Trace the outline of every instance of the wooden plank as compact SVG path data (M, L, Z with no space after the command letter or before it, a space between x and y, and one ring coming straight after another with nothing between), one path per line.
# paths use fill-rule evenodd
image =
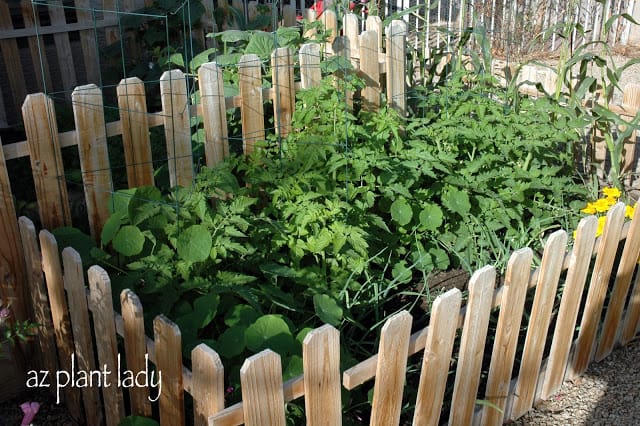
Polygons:
M142 371L146 371L148 363L148 355L146 349L146 339L144 325L143 308L137 295L129 289L124 289L120 295L121 310L123 322L123 334L126 360L127 370L131 371L136 375ZM151 416L152 412L150 401L149 388L142 386L133 386L129 391L131 411L132 415Z
M139 78L134 77L121 80L117 88L118 103L123 130L122 134L129 187L153 186L154 182L152 156L151 152L144 84Z
M583 315L572 361L569 366L567 373L568 379L572 379L584 372L592 358L593 350L602 310L620 238L625 212L625 207L624 203L618 203L607 212L605 227L599 245L596 260L591 278Z
M383 27L381 18L378 16L367 16L365 23L365 27L366 31L373 31L377 34L378 46L378 53L383 53Z
M380 104L380 96L381 92L380 85L380 76L378 62L378 37L377 33L370 31L364 31L360 37L360 77L364 78L366 87L362 89L362 108L367 111L378 111Z
M469 281L469 296L462 334L457 368L456 373L449 421L449 425L471 425L478 388L490 313L492 296L496 275L495 269L489 265L475 272Z
M332 10L325 10L322 14L320 18L323 24L325 29L328 32L327 43L329 50L332 45L335 39L339 35L338 28L338 22L336 12Z
M387 320L382 328L378 352L378 360L372 405L370 425L375 426L384 425L395 426L399 424L402 405L402 400L408 353L408 349L412 320L411 315L405 311L401 311Z
M101 231L109 216L109 199L108 195L112 190L112 177L109 162L103 102L101 90L94 84L76 87L71 95L76 129L75 133L78 149L83 181L87 213L91 235L95 241L99 241Z
M44 277L42 269L42 259L36 236L35 226L27 217L19 217L19 226L25 261L27 278L35 320L38 325L38 332L39 336L36 340L40 348L38 355L40 367L45 370L52 372L57 370L57 363L55 337L47 294L45 288ZM56 389L50 388L51 393Z
M224 369L219 356L214 350L204 344L199 344L191 353L193 379L192 390L194 417L194 426L208 426L208 417L224 409Z
M340 378L340 338L339 331L330 325L325 325L308 333L303 342L303 363L306 424L310 426L324 425L329 426L338 426L342 424L342 412Z
M61 370L55 374L57 379L56 388L56 402L61 400L60 389L64 395L64 400L71 415L77 422L84 419L81 401L80 389L68 385L71 381L75 362L74 345L66 298L65 294L62 270L57 243L53 235L45 229L39 233L42 253L42 266L47 286L49 301L57 346L59 354L59 363Z
M311 9L304 9L304 19L305 19L310 23L314 23L317 19L317 14L315 10ZM314 28L308 28L303 34L304 39L313 40L316 36L318 31Z
M274 122L276 135L282 138L286 138L291 131L291 127L292 119L295 108L294 64L293 53L290 48L284 47L276 49L272 54L271 58L274 92L275 92L273 101L274 107Z
M619 340L621 345L625 345L635 337L640 328L640 274L637 274L635 279L633 288L627 308Z
M89 316L83 266L79 253L72 248L68 247L62 251L62 258L64 270L64 287L67 293L69 314L74 341L75 359L78 371L96 371L95 361ZM85 418L83 419L87 424L98 425L104 421L103 408L100 399L98 387L88 387L82 389L82 396Z
M633 177L631 174L637 172L640 167L637 163L636 156L636 144L638 132L634 130L628 139L624 140L624 147L623 152L624 158L621 173L624 177L626 174L625 183L627 186L631 186ZM625 85L623 92L623 107L638 110L640 107L640 84L632 84Z
M562 266L567 242L567 233L562 230L553 233L549 238L545 246L528 326L519 373L519 377L514 394L513 405L511 411L511 419L517 419L532 408L534 400L538 374L539 374L542 360L557 288L562 270Z
M285 426L284 399L282 388L282 381L281 360L278 354L270 350L265 350L246 359L240 370L240 374L244 416L244 421L247 426L260 426L264 425L279 426Z
M5 66L6 74L9 80L14 107L17 109L23 102L27 94L26 82L24 76L23 68L16 39L12 37L11 39L0 39L0 49L2 53ZM11 14L9 10L8 2L4 1L0 1L0 32L6 32L12 35L14 31L11 19Z
M247 155L253 153L256 142L264 140L265 136L264 121L264 107L261 87L262 83L261 62L258 56L254 54L250 54L242 56L238 65L239 83L240 96L242 97L241 116L242 123L243 145L244 154Z
M320 45L316 43L308 43L301 46L299 54L300 69L301 87L304 89L319 86L322 78L320 64Z
M48 61L46 54L40 51L40 45L42 45L44 51L44 43L40 36L33 36L27 38L33 68L35 71L34 75L38 85L39 90L46 93L53 90ZM36 23L33 11L31 0L21 0L20 3L24 24L26 28L35 28L40 26L39 22Z
M283 26L286 27L295 27L297 24L296 8L292 5L285 5L283 8Z
M53 35L63 87L63 91L68 91L77 86L76 69L74 62L74 58L69 39L69 32L60 32ZM61 0L51 0L47 2L51 25L57 25L66 26L65 11ZM40 47L45 47L42 43ZM67 92L66 97L69 97Z
M0 42L7 40L14 40L18 38L41 36L78 31L87 31L93 33L93 30L117 25L117 20L114 15L111 19L96 19L95 24L91 19L91 10L82 10L89 16L89 20L80 21L75 23L68 23L61 25L56 25L33 27L14 29L11 27L0 26ZM80 4L91 4L87 1L75 0L76 8ZM11 15L7 8L6 17L10 18ZM81 9L76 9L79 14ZM95 38L93 42L95 45Z
M346 13L343 18L343 31L349 45L349 51L351 54L350 60L354 67L358 67L357 55L360 55L359 26L359 20L356 15L351 13ZM360 60L363 57L359 56Z
M105 270L98 266L91 266L88 271L88 278L90 291L89 296L89 304L93 314L94 332L99 363L101 370L111 372L104 375L104 381L101 385L102 393L105 409L106 426L117 426L124 417L124 402L121 388L117 385L118 359L119 359L112 301L112 295L110 278Z
M436 298L431 307L429 329L423 359L413 420L413 425L419 426L438 425L442 408L444 395L448 378L452 352L457 328L457 319L460 310L462 297L460 290L454 288Z
M332 44L332 50L334 55L342 57L349 60L352 56L349 43L346 37L339 36L335 38ZM342 102L345 102L350 109L353 109L353 91L344 89L344 83L341 87L339 79L334 77L334 84L336 87L339 94L343 96Z
M179 70L174 70L163 73L160 79L160 85L165 134L169 167L170 183L171 187L179 186L184 187L190 187L193 182L193 161L191 141L191 132L189 102L189 97L187 89L186 78L183 72Z
M504 417L504 411L506 406L512 374L520 328L528 286L529 276L533 254L532 249L524 248L513 253L508 261L499 317L496 329L485 396L485 400L493 403L494 407L483 407L482 414L482 423L488 425L502 425Z
M153 320L154 334L154 339L156 347L156 363L158 374L162 373L162 390L159 397L160 426L179 426L185 424L184 400L182 377L182 357L181 334L178 326L163 315L159 315Z
M28 95L22 107L22 113L29 147L31 164L41 222L43 226L48 229L71 225L71 219L63 165L58 136L55 111L53 101L40 92L39 94Z
M402 117L406 117L406 91L405 87L406 65L406 44L407 26L405 22L400 20L394 20L387 29L386 34L386 65L387 99L388 105L396 110Z
M598 362L602 360L610 354L617 339L624 308L627 298L632 278L638 264L638 259L640 255L640 206L636 203L632 220L621 257L619 262L613 289L609 297L609 303L602 328L602 332L599 345L594 359Z
M4 285L0 286L0 297L11 303L11 307L15 320L20 321L27 320L30 316L27 306L27 299L28 295L26 281L26 273L22 248L19 243L20 237L14 201L6 163L3 150L0 149L0 241L13 242L9 244L0 244L0 260L7 265L12 279L4 281ZM2 141L0 137L0 146L2 146Z
M547 371L541 393L541 398L546 400L557 392L562 384L574 336L576 322L594 247L598 221L595 216L589 216L581 220L577 228L576 237L570 257L568 270L557 318L547 365Z
M206 163L208 167L213 167L217 164L225 159L229 154L228 135L226 116L226 110L222 69L214 62L204 63L199 69L198 74L202 107L202 114L205 133L205 149Z
M108 26L113 26L117 22L110 22L103 20L95 20L91 8L91 0L75 0L76 9L76 13L78 21L75 25L82 25L86 28L78 28L83 55L84 64L86 72L87 81L97 85L101 84L100 63L98 52L98 47L96 41L97 34L93 31ZM68 27L75 24L67 24ZM68 31L72 31L70 27Z

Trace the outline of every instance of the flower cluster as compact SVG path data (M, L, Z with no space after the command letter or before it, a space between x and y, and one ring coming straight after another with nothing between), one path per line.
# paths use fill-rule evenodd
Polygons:
M598 218L598 226L596 236L600 236L602 234L606 220L606 214L612 206L614 206L619 200L622 195L620 189L609 187L602 188L602 197L592 202L588 202L584 208L580 210L583 213L591 215L596 215ZM631 219L634 213L634 206L626 205L625 217Z

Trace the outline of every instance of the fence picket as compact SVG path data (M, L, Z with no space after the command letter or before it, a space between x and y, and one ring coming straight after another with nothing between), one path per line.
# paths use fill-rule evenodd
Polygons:
M193 398L194 422L194 426L208 426L208 417L224 409L224 369L219 356L215 351L205 344L200 344L191 352L193 378L191 394Z
M436 298L431 307L429 328L424 353L413 420L413 425L417 426L438 425L442 408L442 404L446 386L457 327L457 322L461 306L462 296L460 290L454 288Z
M301 86L304 89L319 86L322 79L320 64L320 48L319 44L313 43L308 43L301 46L299 54Z
M502 425L504 417L504 411L506 406L517 347L520 328L529 281L533 251L526 247L513 253L508 262L500 306L500 312L496 329L485 395L485 399L496 407L483 407L482 414L482 423L488 425Z
M356 67L358 66L358 62L357 57L359 57L362 61L362 57L360 56L359 27L359 22L358 18L355 14L351 13L346 13L343 18L343 33L349 45L349 50L351 54L351 63Z
M72 51L68 32L58 32L53 34L59 66L60 73L62 78L63 88L70 88L75 87L77 83L76 74L76 66L74 63L74 57ZM65 11L61 0L47 1L51 25L55 25L66 26Z
M365 21L366 31L374 31L377 35L378 49L378 53L382 53L383 49L383 30L382 19L378 16L368 16Z
M241 111L243 142L243 150L245 155L251 154L254 150L255 143L264 139L265 135L264 122L264 110L262 90L262 81L261 62L258 56L254 54L242 55L238 67L240 96L242 100Z
M107 195L112 189L112 180L109 162L102 92L95 84L76 87L71 95L76 129L76 137L82 174L90 231L94 240L98 241L103 227L109 216L109 203Z
M89 371L96 371L92 337L90 331L90 326L83 268L82 262L79 253L68 246L62 253L64 276L64 287L67 293L69 314L74 342L75 356L78 370ZM85 418L87 424L96 425L102 424L103 420L102 405L97 387L91 387L82 389Z
M404 380L398 380L399 377L405 377L412 318L408 312L402 311L388 319L382 328L379 346L370 425L399 425L404 385Z
M193 181L193 162L191 140L191 126L188 101L189 97L185 75L181 70L165 71L160 78L160 86L167 154L170 183L171 187L179 186L190 187Z
M100 74L98 48L95 41L94 32L92 29L78 31L79 33L84 62L87 78L87 82L98 84L100 81ZM93 25L93 12L91 8L91 0L75 0L76 12L78 23L85 23Z
M622 226L624 221L625 207L624 203L618 203L609 210L606 217L606 221L603 233L601 237L590 283L579 332L576 342L574 356L567 372L568 379L572 379L584 372L591 360L598 327L612 269L619 243Z
M496 274L495 269L489 265L475 272L469 282L469 295L461 339L458 363L456 371L449 424L454 425L466 425L471 424L480 377L480 372L487 332Z
M91 266L88 271L88 278L90 291L89 296L89 306L93 313L94 333L96 340L96 346L98 354L99 366L102 366L101 371L110 372L103 375L101 386L105 409L106 426L117 426L125 416L122 391L117 382L119 369L118 356L118 348L115 325L110 278L105 270L98 266Z
M294 62L293 57L293 53L290 48L283 47L275 50L271 56L272 71L273 77L274 97L273 101L274 109L274 122L276 135L285 139L291 131L292 119L295 108Z
M634 286L632 291L624 319L620 339L620 343L625 345L632 340L640 328L640 274L637 274L634 282Z
M538 277L537 284L521 361L518 380L514 394L513 405L511 411L511 419L517 419L531 409L534 401L537 379L539 375L547 335L558 284L562 270L567 241L567 233L563 230L555 232L549 237L545 247Z
M20 57L20 53L16 39L0 39L0 49L2 52L4 64L11 64L11 66L5 66L6 72L11 89L14 108L17 109L23 102L27 94L27 89ZM13 24L11 18L8 2L4 1L0 1L0 31L4 31L13 30Z
M339 35L338 28L338 22L336 12L332 10L324 10L320 18L323 24L325 29L328 33L327 42L327 47L330 49L335 39Z
M154 186L153 166L148 127L149 129L144 84L137 76L121 80L117 87L118 106L120 111L120 116L122 127L122 135L127 173L128 185L131 188L142 186Z
M610 354L616 341L625 303L627 298L632 278L638 264L638 260L640 253L640 206L636 202L637 211L634 209L633 219L630 225L621 257L619 262L613 289L609 297L609 301L600 339L595 358L596 362L601 361Z
M185 425L182 365L182 355L181 334L177 325L161 314L155 318L153 322L157 373L162 375L162 390L159 397L160 426Z
M293 27L297 25L296 9L294 5L285 5L282 12L283 14L283 26L288 27Z
M378 58L378 36L375 32L369 31L364 31L360 37L360 63L361 77L365 79L366 84L362 91L362 109L370 111L378 111L380 104L380 76Z
M127 369L137 375L141 371L145 371L146 367L145 356L147 352L144 325L143 308L137 295L129 289L125 289L120 293L121 312L123 321L124 341L125 352ZM148 387L140 386L135 386L129 390L130 396L131 411L133 415L149 416L152 414L151 405L149 399L149 391Z
M340 375L340 338L339 331L330 325L325 325L308 333L303 342L303 360L306 424L310 426L324 425L329 426L338 426L342 423Z
M205 151L206 163L208 167L212 167L225 159L229 154L228 135L224 89L222 70L215 62L202 64L198 72L202 110L203 121L205 132Z
M337 36L334 40L332 44L332 51L334 55L343 57L344 59L348 60L352 57L352 53L350 50L350 46L349 41L346 37L342 36ZM353 90L344 90L342 89L338 92L343 96L342 100L351 110L353 107Z
M59 353L59 367L68 373L67 381L72 379L73 370L74 346L72 333L64 287L62 268L60 260L57 242L52 234L44 229L39 234L42 253L42 268L44 272L56 341ZM68 409L73 418L79 421L83 418L80 389L72 386L66 386L62 389ZM57 394L60 389L56 389Z
M284 399L282 385L281 357L271 350L265 350L255 355L246 359L240 370L244 418L244 423L248 426L258 426L267 425L274 426L285 426Z
M71 225L71 221L67 191L64 174L56 117L53 101L41 93L26 96L22 109L29 150L32 170L41 222L44 227L48 229Z
M57 370L56 346L53 326L51 318L51 313L45 288L44 279L42 268L42 259L36 236L35 226L32 221L25 217L19 217L19 227L25 260L27 281L31 297L31 301L34 311L35 322L39 325L38 330L38 342L41 349L37 355L39 363L43 369L53 372ZM50 389L52 393L55 389Z
M52 84L47 55L40 55L39 45L40 41L38 36L34 35L27 37L27 40L31 61L30 65L37 71L33 74L38 85L38 90L45 92L52 90ZM34 29L38 27L40 23L36 23L32 4L30 0L20 0L20 3L24 27L30 29Z
M577 228L576 237L570 259L562 297L559 309L547 366L545 379L541 394L541 399L547 399L559 389L563 380L572 343L574 338L575 326L594 247L596 233L598 222L595 216L590 216L581 220Z
M386 71L387 103L393 108L404 118L406 114L406 91L405 87L406 65L405 53L406 51L406 44L407 26L405 22L400 20L393 20L387 29L386 34Z

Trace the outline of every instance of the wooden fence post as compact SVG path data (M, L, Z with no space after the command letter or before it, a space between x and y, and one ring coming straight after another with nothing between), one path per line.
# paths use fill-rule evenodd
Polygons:
M244 416L244 421L247 426L260 426L264 425L285 426L284 400L282 382L281 358L278 354L270 350L265 350L246 359L240 370L240 374Z
M338 35L338 31L337 16L335 11L328 9L322 13L320 18L324 26L326 31L328 31L327 46L330 48L333 42Z
M383 35L384 29L382 25L382 19L378 16L369 16L366 18L365 25L366 31L373 31L377 34L378 46L378 53L382 53L383 49Z
M542 360L547 335L558 284L562 270L567 240L567 234L563 229L555 232L549 237L545 247L538 277L537 284L520 366L518 382L514 394L514 398L511 413L511 418L518 418L530 410L533 405L536 387Z
M386 34L386 70L387 92L387 103L398 112L402 117L406 117L406 90L405 86L406 68L406 44L407 26L404 21L394 20L387 29Z
M178 69L164 72L160 79L160 87L164 124L170 182L170 186L174 187L178 185L184 187L190 187L193 181L193 161L191 141L191 129L189 107L189 100L186 81L184 73Z
M107 195L112 191L112 180L109 162L102 92L95 84L76 87L71 95L76 129L76 135L84 187L90 231L94 240L99 241L101 232L104 224L109 217L109 204Z
M356 69L358 68L358 61L356 56L360 54L359 27L359 22L358 18L355 14L351 13L346 13L343 18L343 32L349 46L349 51L352 57L348 58ZM362 57L360 55L360 61L362 61Z
M471 424L480 377L480 373L485 345L496 273L495 269L489 265L473 273L469 283L469 296L460 345L458 364L456 371L449 423L451 425L466 425Z
M160 381L160 373L162 380L162 389L159 396L160 426L185 425L184 400L183 386L181 334L178 326L163 315L159 315L153 320L157 374Z
M79 253L73 249L68 247L62 253L64 276L64 287L67 293L69 314L73 333L75 354L78 370L89 371L95 371L96 369L89 317L83 265ZM100 399L98 387L89 387L82 390L85 417L84 421L88 424L102 424L104 418L102 405Z
M119 358L114 316L110 278L105 270L98 266L92 266L88 271L88 278L90 290L89 301L93 316L94 330L100 370L105 373L101 384L105 410L106 426L117 426L125 416L122 391L118 384Z
M200 344L191 352L192 366L192 372L193 380L191 393L193 398L194 422L194 426L208 426L208 417L224 409L224 369L219 356L214 350L204 344Z
M423 359L413 420L413 424L417 426L438 425L442 408L442 404L449 372L452 352L455 339L462 296L460 290L454 288L436 298L431 307L431 315Z
M407 311L402 311L388 319L382 329L378 353L377 365L370 424L375 426L382 425L399 425L404 384L412 319L411 315ZM400 376L403 380L397 380Z
M5 67L11 90L14 107L17 109L23 102L27 94L26 83L21 63L20 53L16 39L2 39L0 42L0 51L2 51L3 59L5 64L11 64ZM0 30L12 30L13 28L8 2L2 1L0 4Z
M265 136L264 121L264 110L262 90L262 81L261 62L258 56L254 54L242 55L238 65L239 77L239 85L241 100L241 113L243 140L243 146L244 154L248 155L253 152L256 142L264 140Z
M325 425L334 425L338 426L341 424L342 414L340 376L340 340L339 331L330 325L325 325L308 333L303 342L303 366L304 376L306 424L310 426Z
M202 64L198 72L204 129L205 129L205 149L206 163L208 167L212 167L225 159L229 154L228 134L222 69L214 62Z
M31 164L39 210L40 217L43 227L50 229L71 225L71 219L66 184L64 177L64 173L54 106L53 101L40 92L27 96L22 107L23 118L29 147Z
M380 76L378 58L378 36L375 32L369 31L364 31L360 37L360 65L361 75L365 80L365 86L362 90L362 109L369 111L378 111L380 104Z
M124 289L120 295L121 310L123 322L123 334L127 369L136 374L141 371L145 371L147 367L148 357L146 345L146 339L144 327L143 308L137 295L129 289ZM149 391L148 387L140 387L136 386L128 390L130 394L131 411L132 415L151 416L152 410L149 398Z
M283 26L288 27L292 27L296 26L296 9L294 5L285 5L283 8Z
M153 166L151 153L147 112L144 84L139 78L133 77L121 80L117 88L118 102L122 127L122 135L129 188L154 185Z
M271 57L274 93L273 105L274 109L274 122L276 135L285 139L291 131L291 127L292 119L295 108L294 64L293 55L291 49L285 47L274 50Z
M320 66L320 45L316 43L308 43L301 46L299 54L300 67L301 87L304 89L319 86L322 78Z

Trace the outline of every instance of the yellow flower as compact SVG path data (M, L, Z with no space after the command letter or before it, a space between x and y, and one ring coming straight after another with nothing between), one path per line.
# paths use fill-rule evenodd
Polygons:
M596 209L595 208L594 203L589 202L582 210L579 210L583 213L588 214L592 214L596 213Z
M612 204L612 199L602 198L597 200L593 203L595 210L599 213L603 213L608 211L611 206L615 204L615 200L614 199Z
M606 220L606 216L602 216L598 218L598 225L596 233L596 237L601 236L603 232Z
M633 218L634 212L635 207L627 205L625 208L625 217L631 219Z
M606 187L602 189L603 194L608 198L612 198L616 199L620 197L621 193L619 189L610 187Z

